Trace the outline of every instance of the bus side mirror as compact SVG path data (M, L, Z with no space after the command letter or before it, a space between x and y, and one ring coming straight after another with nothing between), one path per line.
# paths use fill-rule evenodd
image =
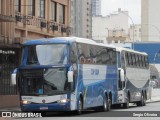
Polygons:
M13 73L11 75L11 85L16 85L16 79L17 73L17 69L18 68L14 69Z
M73 71L68 71L67 75L68 77L68 82L73 82Z
M124 70L122 68L120 71L120 77L121 81L125 81L124 76Z

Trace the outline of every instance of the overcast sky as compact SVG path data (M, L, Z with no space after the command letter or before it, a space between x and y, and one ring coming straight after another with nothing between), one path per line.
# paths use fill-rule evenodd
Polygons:
M140 24L141 22L141 0L102 0L102 14L103 16L110 15L108 14L115 12L113 11L118 11L118 8L122 8L121 9L129 12L129 16L133 19L134 24ZM131 23L131 20L128 21Z

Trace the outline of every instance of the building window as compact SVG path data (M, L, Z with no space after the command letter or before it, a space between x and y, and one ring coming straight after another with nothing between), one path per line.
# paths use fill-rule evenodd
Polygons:
M39 14L40 19L41 18L45 18L45 0L39 0L39 10L38 8Z
M15 0L15 6L14 4L15 10L15 12L21 12L21 0Z
M35 16L35 0L28 0L28 15Z
M60 4L59 7L59 23L65 24L65 6Z
M57 21L56 20L56 6L57 4L53 1L51 1L51 20Z

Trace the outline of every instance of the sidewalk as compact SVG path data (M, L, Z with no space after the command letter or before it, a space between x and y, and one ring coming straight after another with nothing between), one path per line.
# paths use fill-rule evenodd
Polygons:
M146 101L147 103L154 102L160 102L160 89L152 89L152 95L151 99L150 99Z
M149 103L156 102L160 102L160 96L152 96L151 99L150 99L145 102Z
M15 111L16 112L21 111L19 107L13 107L9 108L0 108L0 112L6 111L4 112L9 111Z

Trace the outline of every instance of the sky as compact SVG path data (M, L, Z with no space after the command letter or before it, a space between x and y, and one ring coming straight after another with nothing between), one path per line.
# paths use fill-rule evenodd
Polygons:
M113 11L118 11L118 8L121 8L121 10L128 11L129 13L129 15L132 19L135 25L136 24L140 24L141 22L141 0L102 0L102 10L101 12L103 16L110 15L108 14L115 12ZM131 20L129 20L129 23L131 23Z

